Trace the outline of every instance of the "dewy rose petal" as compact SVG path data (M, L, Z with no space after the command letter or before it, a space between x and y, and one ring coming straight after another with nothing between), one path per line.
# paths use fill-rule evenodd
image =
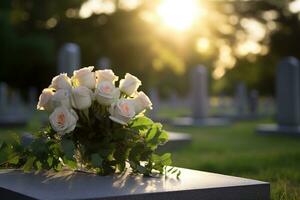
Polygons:
M96 80L98 84L103 81L108 81L114 84L114 82L118 80L119 77L115 75L113 71L109 69L104 69L106 70L101 70L95 71Z
M89 67L82 68L73 72L73 74L72 81L75 86L75 87L80 86L84 86L90 89L94 89L96 84L96 80L95 73L91 71L95 68L92 66L91 66Z
M62 89L60 89L56 91L52 98L53 105L56 107L64 105L65 106L68 108L72 107L71 106L70 95L71 92L68 90Z
M133 99L135 110L135 111L137 114L141 112L146 109L152 109L152 103L148 96L143 92L139 92L135 98Z
M126 73L125 78L120 81L120 87L119 85L120 90L129 96L133 95L137 90L140 85L141 85L141 81L136 77L128 73Z
M98 103L102 105L106 105L106 106L110 105L118 99L120 95L120 90L113 85L110 81L101 81L100 84L99 82L95 91L95 97Z
M53 78L50 86L49 87L49 88L53 88L57 90L62 89L70 90L72 86L71 85L71 79L66 75L68 74L64 73L59 75L58 75Z
M40 96L39 97L39 101L37 105L37 109L40 110L52 111L53 109L53 105L52 98L54 94L54 93L53 89L49 88L45 88L42 92Z
M80 86L72 89L71 102L73 107L79 110L83 110L88 108L90 107L92 103L92 99L93 95L91 90L89 88L82 86Z
M135 116L134 105L133 107L132 101L131 101L127 99L120 99L119 101L112 105L109 112L111 113L110 119L118 123L125 125Z
M75 111L69 109L63 106L59 106L61 107L57 107L54 111L49 117L50 122L51 126L53 129L54 130L61 135L63 135L72 131L75 129L78 118L78 117Z

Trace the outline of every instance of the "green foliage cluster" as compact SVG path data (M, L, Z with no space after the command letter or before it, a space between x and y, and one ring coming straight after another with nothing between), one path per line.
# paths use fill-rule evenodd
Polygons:
M58 171L67 168L75 170L83 170L103 175L125 172L129 165L133 173L150 176L156 173L171 173L179 176L180 172L178 169L170 168L166 172L166 166L172 163L170 152L160 155L155 153L158 146L166 143L168 139L168 133L162 129L161 123L155 123L150 119L144 116L138 116L134 119L126 126L118 124L110 120L106 114L105 109L103 113L99 113L89 112L89 119L81 117L74 131L62 136L57 134L50 126L44 130L35 134L35 138L30 144L24 145L18 135L14 134L0 142L0 167L5 168L13 167L14 168L21 168L27 172L33 170L48 170L52 169Z

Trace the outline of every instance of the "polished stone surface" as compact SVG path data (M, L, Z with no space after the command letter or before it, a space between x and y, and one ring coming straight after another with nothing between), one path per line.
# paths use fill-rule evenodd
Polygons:
M122 175L108 176L101 176L80 172L72 172L68 171L57 173L41 173L37 174L11 170L0 170L0 197L4 199L47 199L51 200L58 199L128 199L141 199L145 200L150 199L196 199L209 200L216 199L231 200L235 199L240 200L261 199L265 200L269 199L269 184L265 182L211 173L180 168L182 173L179 180L170 175L169 177L153 177L133 176L126 173Z

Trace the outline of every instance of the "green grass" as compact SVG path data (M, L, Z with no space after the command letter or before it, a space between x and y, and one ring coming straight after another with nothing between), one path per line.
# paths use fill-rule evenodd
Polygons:
M173 158L175 166L224 174L237 176L256 179L271 182L271 193L272 199L279 200L293 200L300 199L300 138L277 136L264 136L255 134L255 126L260 123L271 122L267 120L259 120L261 121L239 122L227 127L203 128L199 128L193 127L185 128L165 127L170 130L189 133L192 137L192 141L189 145L179 148L173 152ZM30 130L37 130L40 124L34 119L28 126L23 129L0 129L0 136L13 131Z
M264 136L256 134L254 130L257 124L268 122L267 120L262 121L242 122L236 123L228 127L208 128L197 128L193 127L185 128L180 128L168 127L169 130L191 133L192 141L190 145L185 146L173 152L173 158L175 166L224 174L245 177L270 182L271 184L271 195L272 199L281 200L285 199L292 200L300 199L300 138L277 136Z

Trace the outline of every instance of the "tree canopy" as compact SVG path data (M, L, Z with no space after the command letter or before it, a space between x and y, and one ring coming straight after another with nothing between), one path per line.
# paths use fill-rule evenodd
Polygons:
M144 89L159 86L161 93L166 95L175 89L184 95L188 90L188 83L189 69L199 64L204 64L212 73L212 92L217 93L221 91L231 92L236 82L243 80L251 88L255 88L264 94L273 94L275 67L277 62L284 56L292 56L299 57L300 47L297 43L300 32L300 28L298 11L291 8L292 1L269 0L265 1L197 1L202 8L203 16L193 22L191 28L185 31L178 31L164 26L155 11L156 7L165 0L146 1L140 0L138 4L132 7L124 6L126 1L80 0L51 1L39 0L2 0L0 10L0 67L0 80L6 82L11 86L25 88L34 85L40 88L45 87L51 77L56 74L58 49L66 42L74 42L79 44L82 54L82 66L95 65L98 59L104 56L110 59L113 67L121 74L129 72L141 77L144 83ZM99 4L108 1L110 6ZM92 4L88 10L88 3Z

